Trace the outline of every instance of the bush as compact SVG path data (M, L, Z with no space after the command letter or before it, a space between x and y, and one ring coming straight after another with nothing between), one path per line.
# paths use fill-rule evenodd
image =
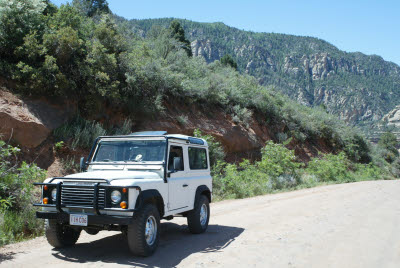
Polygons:
M70 140L71 148L74 149L78 147L85 148L90 148L92 145L94 140L99 136L103 136L107 134L107 132L100 123L93 121L86 120L79 116L78 117L54 130L54 135L56 139L65 140Z
M236 123L241 123L247 128L248 128L251 121L252 115L252 111L246 108L243 108L239 105L235 105L232 109L233 114L232 115L232 120Z
M278 190L291 188L296 186L299 182L298 168L302 165L296 162L294 151L288 149L282 144L275 144L270 140L262 150L262 160L253 164L248 160L243 160L238 166L234 164L227 164L220 161L213 167L213 190L218 198L224 199L227 198L242 198L269 193Z
M78 147L87 149L91 147L95 139L100 136L111 135L126 135L131 133L132 126L132 122L128 119L125 120L121 127L117 127L105 128L101 123L94 121L87 120L78 115L73 119L54 130L53 135L58 140L64 140L68 141L72 149L76 149Z
M34 189L33 182L40 182L44 180L46 173L34 164L30 165L23 161L19 166L17 156L19 149L5 144L4 141L0 141L0 246L4 244L20 240L26 237L31 237L42 233L42 222L34 218L35 210L32 205L34 197Z
M276 178L282 175L290 175L294 177L298 177L297 171L303 164L296 162L296 157L293 150L287 149L284 144L277 144L269 140L261 151L262 155L262 160L256 164L259 169L266 174L274 178Z
M313 175L317 177L319 181L324 182L334 181L341 182L346 182L351 180L351 178L349 170L350 166L350 162L345 153L342 152L337 155L329 154L324 155L322 158L314 158L308 163L308 167L306 168L306 172Z

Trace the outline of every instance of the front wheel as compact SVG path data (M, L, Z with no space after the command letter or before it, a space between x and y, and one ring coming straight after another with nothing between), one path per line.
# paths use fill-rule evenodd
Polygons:
M209 221L210 212L209 201L207 197L203 195L200 195L195 202L195 205L193 210L188 213L187 218L188 225L190 233L196 234L203 233L207 229Z
M158 246L160 234L160 218L159 213L157 209L154 205L150 204L146 204L141 210L134 215L134 219L133 223L128 226L127 230L127 234L128 244L131 251L134 255L141 256L149 256L153 254Z
M72 227L58 223L57 221L53 220L46 219L45 222L45 232L47 240L49 244L56 248L60 248L66 246L71 246L75 244L80 236L81 230L72 228Z

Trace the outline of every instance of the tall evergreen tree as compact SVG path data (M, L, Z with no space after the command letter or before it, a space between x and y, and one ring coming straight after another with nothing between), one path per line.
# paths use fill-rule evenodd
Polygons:
M185 38L185 33L183 28L178 20L173 20L171 23L169 28L171 32L172 37L173 37L177 40L183 44L183 46L182 48L186 51L188 56L191 57L192 57L192 55L191 44L189 40Z
M236 71L237 69L237 64L236 62L230 54L227 54L223 56L220 60L222 64L228 66L228 65L235 69Z
M73 3L76 7L84 12L87 16L92 17L96 14L99 13L109 13L111 12L109 8L107 0L74 0Z

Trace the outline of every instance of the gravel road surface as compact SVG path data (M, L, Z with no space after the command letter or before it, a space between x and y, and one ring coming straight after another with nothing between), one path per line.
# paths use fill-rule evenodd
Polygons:
M138 258L130 255L125 236L117 232L101 232L97 235L91 236L83 232L75 247L62 249L54 249L42 237L0 248L0 267L74 267L78 266L99 267L131 266L146 267L296 267L400 267L400 181L370 181L349 184L333 185L240 200L230 200L212 204L210 226L206 233L198 235L192 235L188 232L185 218L176 218L171 221L162 221L161 241L158 250L153 256L146 258Z

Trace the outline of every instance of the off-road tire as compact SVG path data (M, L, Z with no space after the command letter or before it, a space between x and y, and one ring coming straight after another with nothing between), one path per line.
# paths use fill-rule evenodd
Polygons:
M141 256L145 257L153 254L158 246L159 242L160 234L160 217L159 212L156 207L152 204L145 204L138 212L134 214L134 219L132 224L128 225L127 231L127 235L128 243L130 250L133 254L137 256ZM154 222L156 229L154 233L155 237L151 244L148 243L146 239L146 226L149 221Z
M45 222L45 233L48 243L52 246L56 248L59 248L69 246L73 246L77 241L80 235L81 231L82 230L77 230L69 226L58 223L56 220L50 220L46 219Z
M199 234L205 232L208 226L210 214L209 200L208 199L205 195L200 195L195 201L194 209L188 212L187 217L187 221L189 229L190 232L194 234ZM207 209L206 213L207 217L204 223L202 225L201 220L201 211L202 207Z
M99 230L91 228L87 228L89 229L85 229L85 232L90 235L97 235L99 232Z

